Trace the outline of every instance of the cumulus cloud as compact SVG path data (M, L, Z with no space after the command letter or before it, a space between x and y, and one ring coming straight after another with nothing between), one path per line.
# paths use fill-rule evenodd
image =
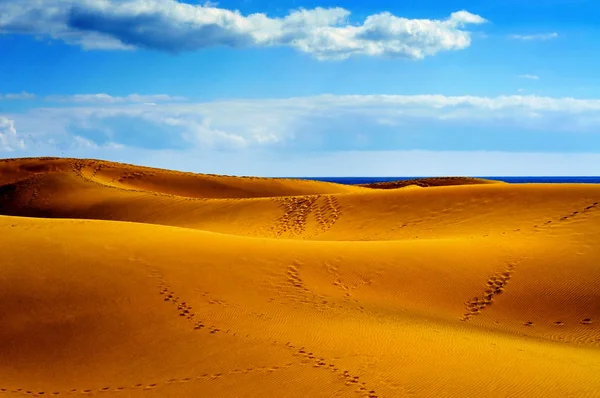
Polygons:
M163 94L151 95L146 95L132 94L125 96L113 96L103 93L99 93L97 94L82 94L63 96L57 95L45 97L46 101L55 102L89 103L102 103L106 104L129 103L144 103L148 105L154 105L159 102L168 102L183 101L187 98L180 96L172 96Z
M508 36L511 39L525 41L533 41L537 40L542 41L553 39L558 37L559 35L558 33L554 32L550 33L544 33L524 35L520 34L512 34Z
M261 13L243 15L239 12L218 7L214 4L194 5L172 0L24 0L18 3L8 0L0 0L0 32L47 36L90 49L128 49L143 48L171 52L191 51L214 46L243 47L288 46L322 59L344 59L354 55L383 55L419 59L444 51L457 50L469 47L472 37L466 26L485 23L485 18L463 10L452 13L447 19L407 19L384 12L368 16L361 24L350 22L350 11L342 8L322 8L293 10L284 18L273 18Z
M25 144L23 140L19 138L18 134L16 129L14 120L12 120L2 116L0 116L0 151L12 152L12 151L25 148Z
M20 93L13 93L1 94L0 92L0 100L23 100L34 99L37 97L33 94L24 91Z
M520 77L518 78L533 80L538 80L540 79L539 76L531 74L523 74L518 76Z

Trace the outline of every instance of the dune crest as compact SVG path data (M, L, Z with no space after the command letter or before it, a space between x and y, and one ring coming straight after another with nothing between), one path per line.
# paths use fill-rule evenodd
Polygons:
M376 189L306 181L212 176L168 171L94 160L43 158L0 160L0 395L166 397L296 397L597 396L600 386L600 250L600 186L474 183L426 188Z

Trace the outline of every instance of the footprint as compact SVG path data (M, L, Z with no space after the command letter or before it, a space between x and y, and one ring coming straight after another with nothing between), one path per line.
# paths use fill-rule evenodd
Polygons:
M533 326L533 322L529 321L523 323L524 326L529 326L527 327Z
M585 318L587 319L584 319L581 323L585 325L589 325L592 324L592 320L589 318Z

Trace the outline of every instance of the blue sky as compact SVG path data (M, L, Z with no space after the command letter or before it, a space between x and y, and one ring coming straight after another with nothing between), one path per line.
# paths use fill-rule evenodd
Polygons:
M600 175L600 28L597 24L600 3L583 0L532 0L442 1L424 0L419 2L375 1L230 0L214 3L159 0L0 0L0 157L43 156L91 157L200 172L274 176L531 175Z

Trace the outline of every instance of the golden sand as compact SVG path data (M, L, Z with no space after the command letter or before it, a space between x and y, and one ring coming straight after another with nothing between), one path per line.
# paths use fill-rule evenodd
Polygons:
M0 395L155 397L598 397L600 392L600 185L477 184L457 178L454 185L407 189L375 189L309 181L230 177L176 172L101 161L47 158L0 160Z

